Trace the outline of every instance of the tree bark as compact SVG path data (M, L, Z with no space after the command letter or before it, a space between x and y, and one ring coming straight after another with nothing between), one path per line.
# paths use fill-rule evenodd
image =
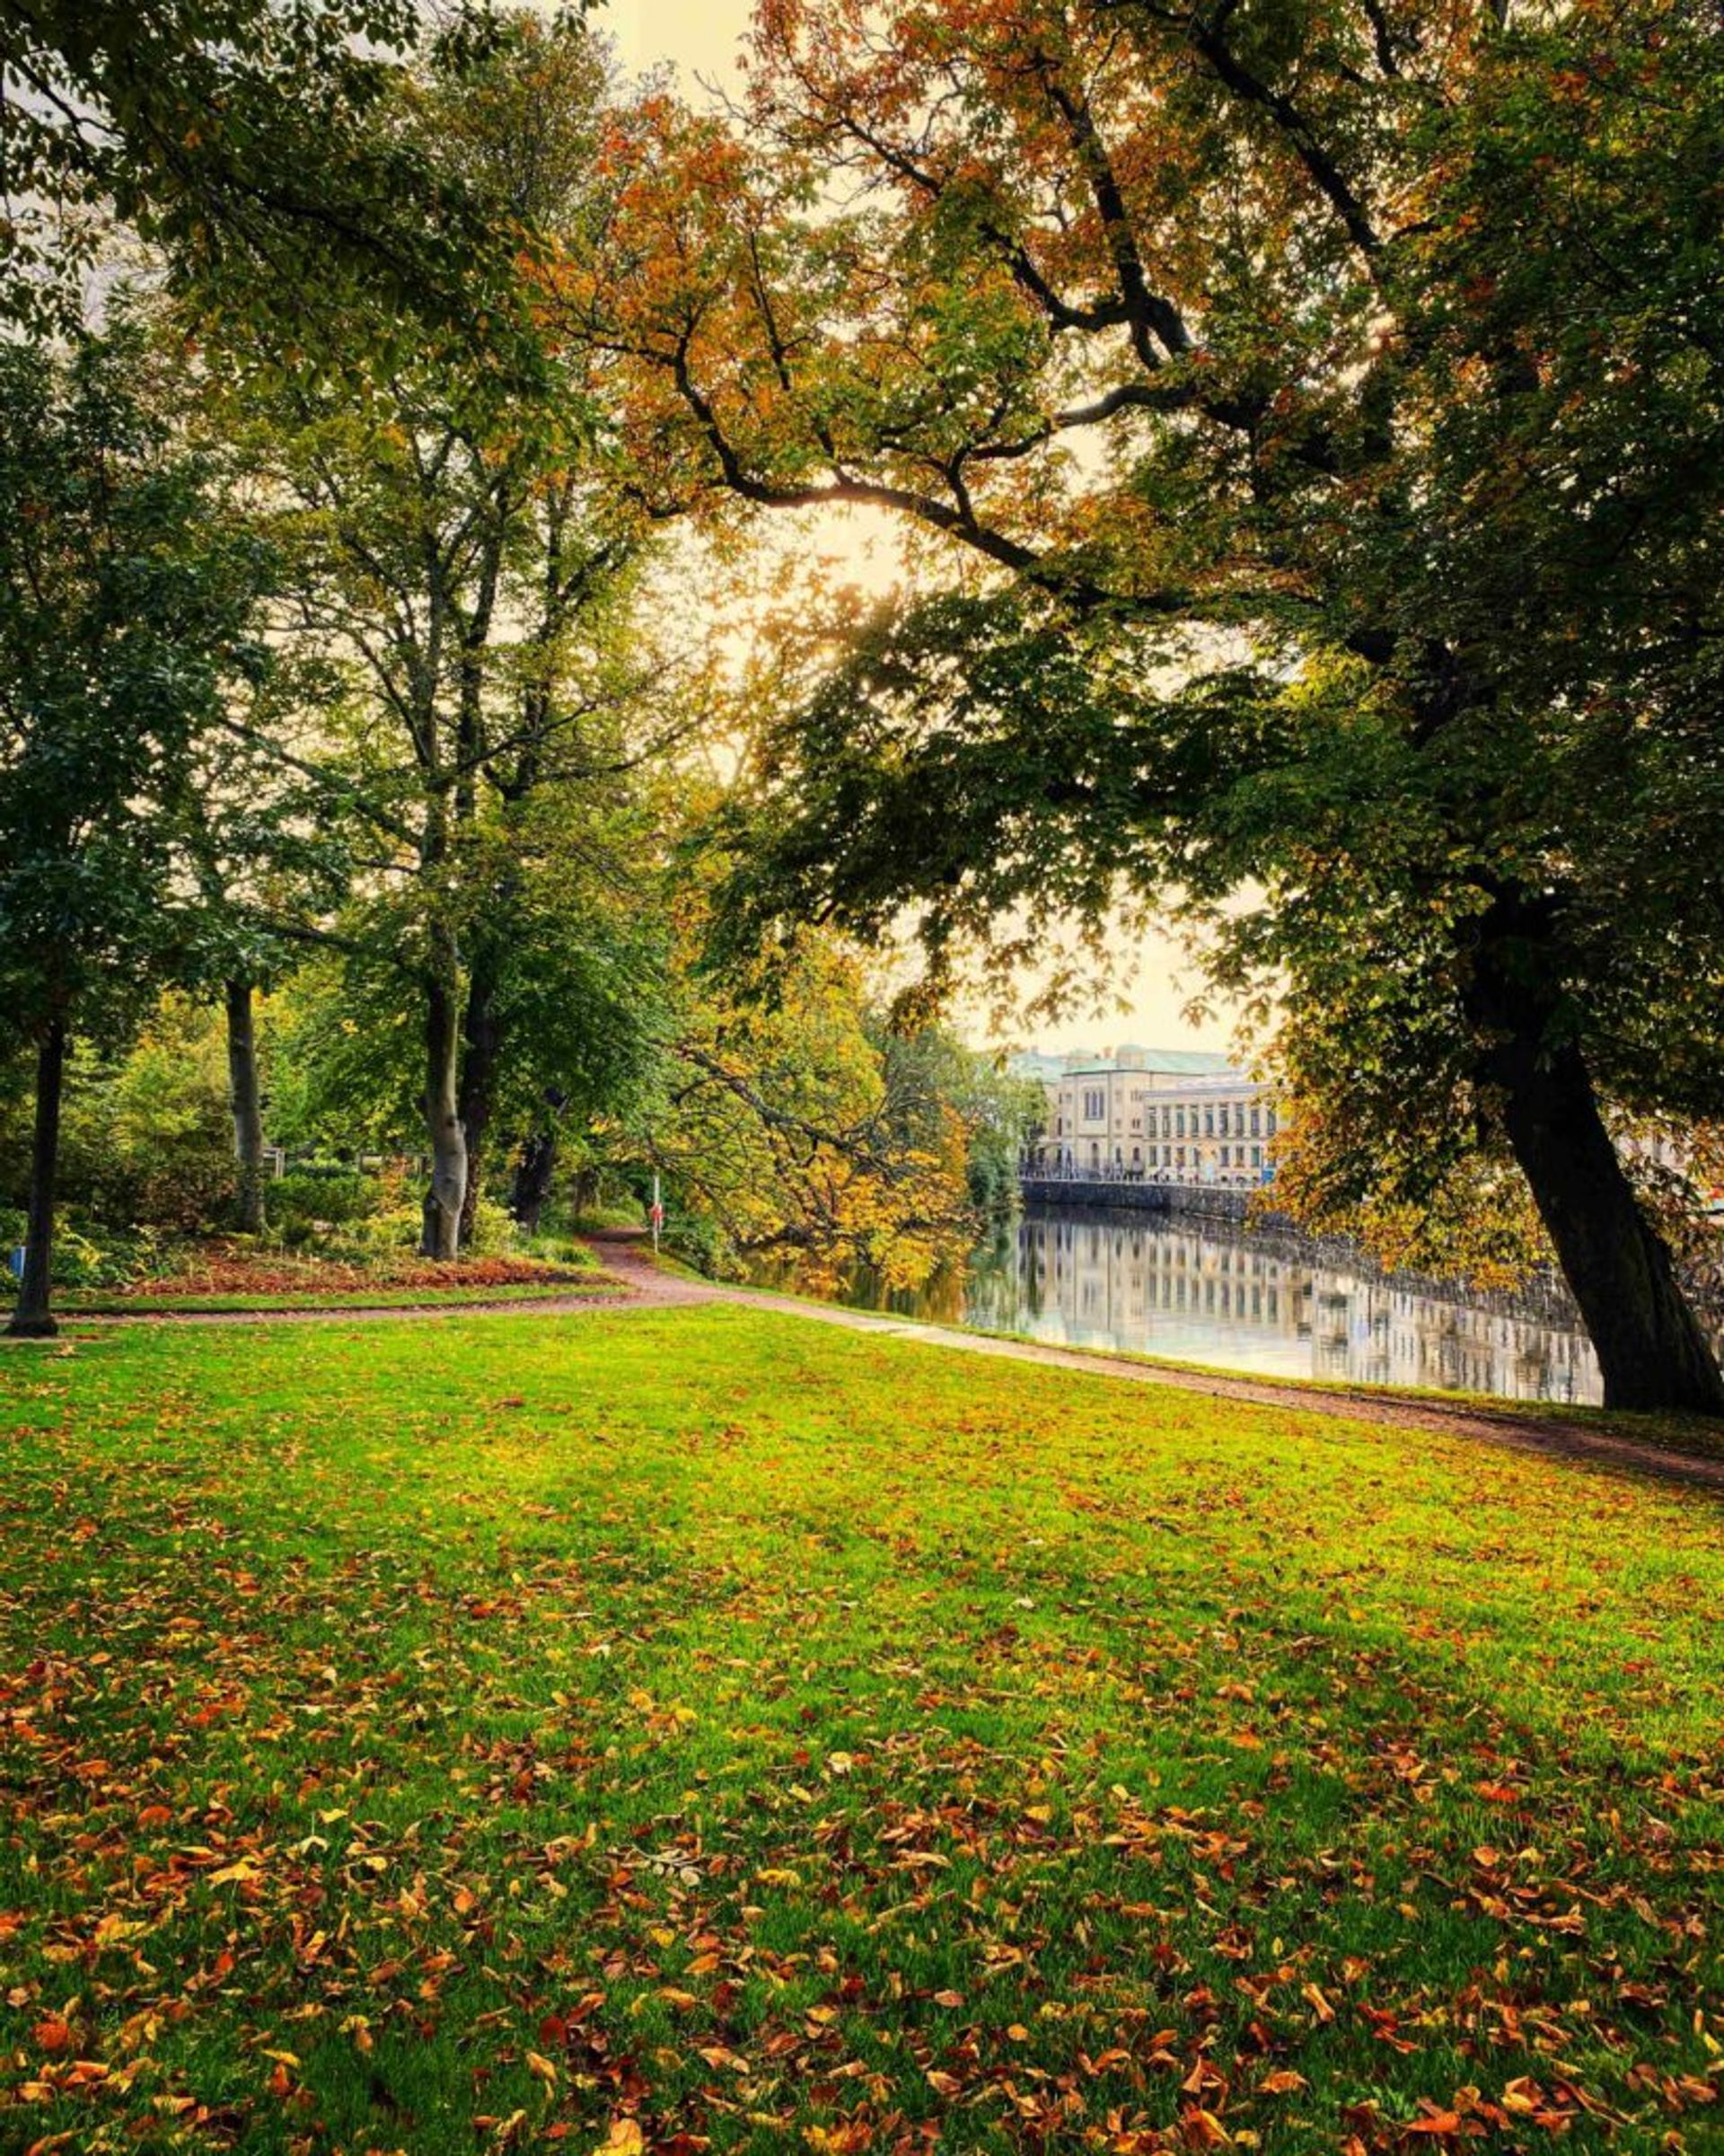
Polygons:
M537 1231L541 1212L550 1191L558 1151L558 1135L553 1129L532 1132L524 1140L515 1176L511 1210L515 1221L530 1235Z
M235 1150L239 1171L238 1210L240 1228L244 1235L261 1235L266 1225L262 1122L252 988L250 980L232 979L225 983L227 1049Z
M432 1156L432 1178L424 1201L421 1251L427 1257L452 1261L459 1254L461 1226L468 1183L467 1149L460 1110L458 1088L461 1036L457 991L453 982L453 966L447 974L435 975L427 983L425 1036L427 1062L425 1108Z
M1517 922L1523 933L1492 939L1490 918L1467 996L1472 1011L1492 1036L1482 1057L1481 1074L1500 1098L1502 1123L1580 1311L1599 1362L1606 1407L1724 1415L1724 1375L1679 1281L1668 1249L1640 1206L1603 1119L1580 1047L1552 1026L1552 1006L1528 963L1525 911ZM1500 918L1516 913L1512 902L1493 911Z
M49 1023L40 1041L36 1078L34 1124L24 1267L19 1294L6 1331L15 1337L51 1337L58 1332L49 1304L60 1120L68 1034L64 1016L57 1015Z
M471 1242L477 1204L481 1192L483 1155L494 1104L496 1074L500 1044L494 969L488 955L481 954L472 964L463 1018L458 1110L464 1131L467 1152L466 1184L459 1231L463 1244Z

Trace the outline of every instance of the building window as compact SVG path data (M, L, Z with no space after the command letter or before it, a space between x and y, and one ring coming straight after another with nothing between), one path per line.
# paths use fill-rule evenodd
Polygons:
M1204 1136L1212 1138L1215 1134L1215 1122L1213 1108L1206 1108L1204 1114Z
M1086 1090L1084 1098L1084 1113L1086 1119L1098 1120L1105 1114L1105 1095L1104 1090L1098 1088Z
M1251 1110L1250 1118L1251 1134L1254 1137L1260 1135L1261 1119L1261 1110L1254 1104Z
M1175 1112L1175 1135L1182 1140L1186 1136L1186 1113L1183 1105ZM1183 1151L1180 1158L1183 1165Z
M1255 1167L1261 1167L1262 1164L1262 1148L1259 1145L1252 1147L1252 1165Z
M1229 1134L1229 1119L1227 1104L1222 1104L1218 1114L1218 1135L1224 1138Z
M1266 1112L1266 1134L1271 1138L1276 1134L1276 1112L1271 1108Z

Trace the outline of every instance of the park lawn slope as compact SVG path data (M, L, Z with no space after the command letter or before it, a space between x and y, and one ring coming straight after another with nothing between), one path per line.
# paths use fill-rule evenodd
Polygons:
M1719 1940L1724 1888L1724 1510L1713 1498L1450 1439L961 1356L746 1308L110 1333L0 1357L0 2148L91 2151L1699 2151L1724 2146Z
M215 1294L105 1294L100 1290L73 1291L56 1298L56 1316L64 1319L221 1315L265 1315L273 1311L351 1312L475 1307L617 1295L618 1282L597 1270L546 1283L348 1289Z

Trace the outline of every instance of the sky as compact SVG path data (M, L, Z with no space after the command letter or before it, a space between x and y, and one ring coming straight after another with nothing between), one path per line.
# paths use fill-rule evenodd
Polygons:
M1227 1050L1231 1044L1231 1026L1225 1015L1193 1024L1183 1008L1197 984L1186 957L1171 938L1152 935L1121 941L1121 953L1135 960L1132 975L1098 1014L1075 1013L1065 1023L1010 1028L1010 1044L1054 1052L1107 1048L1124 1043L1159 1047ZM669 62L676 67L683 94L698 99L702 83L735 94L743 83L736 55L751 13L751 0L605 0L591 20L613 40L622 69L635 75ZM880 540L855 520L834 519L820 539L821 550L849 565L844 573L858 583L874 585L883 578ZM980 1012L960 1018L964 1029L978 1044L993 1042L996 1028Z
M685 92L692 93L702 77L734 90L739 79L734 64L737 44L745 29L751 10L749 0L606 0L589 20L615 41L623 67L635 75L671 59L678 67Z

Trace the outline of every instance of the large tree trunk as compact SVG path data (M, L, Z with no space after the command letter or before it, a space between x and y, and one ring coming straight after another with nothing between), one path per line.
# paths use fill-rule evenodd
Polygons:
M466 1187L459 1230L463 1244L471 1242L476 1208L481 1192L483 1157L494 1104L499 1041L493 966L483 955L473 964L464 1011L458 1108L464 1131L467 1152Z
M67 1040L66 1020L57 1015L42 1035L38 1052L32 1156L24 1267L19 1294L6 1331L15 1337L50 1337L58 1330L50 1308L50 1284L60 1121Z
M511 1209L514 1219L530 1235L537 1231L541 1212L550 1192L558 1151L558 1135L553 1129L532 1132L524 1141L515 1176Z
M1504 1124L1599 1359L1607 1407L1724 1413L1724 1382L1718 1361L1676 1278L1669 1251L1640 1208L1604 1124L1584 1062L1577 1050L1567 1044L1544 1059L1522 1050L1514 1082L1504 1088Z
M1676 1275L1669 1251L1640 1208L1604 1122L1588 1071L1579 1046L1552 1025L1552 1001L1527 955L1537 939L1525 908L1510 901L1492 911L1511 933L1492 937L1490 917L1468 993L1471 1010L1493 1036L1482 1055L1482 1074L1500 1098L1503 1125L1577 1302L1598 1359L1608 1407L1724 1414L1724 1375Z
M248 1235L261 1235L265 1227L264 1140L256 1043L252 986L249 981L235 979L225 982L227 1049L235 1152L239 1173L238 1208L240 1230Z
M427 1081L425 1108L432 1156L432 1178L424 1201L422 1254L427 1257L452 1260L459 1254L461 1225L467 1190L467 1150L458 1095L461 1031L457 994L451 977L440 976L428 981L426 1019Z

